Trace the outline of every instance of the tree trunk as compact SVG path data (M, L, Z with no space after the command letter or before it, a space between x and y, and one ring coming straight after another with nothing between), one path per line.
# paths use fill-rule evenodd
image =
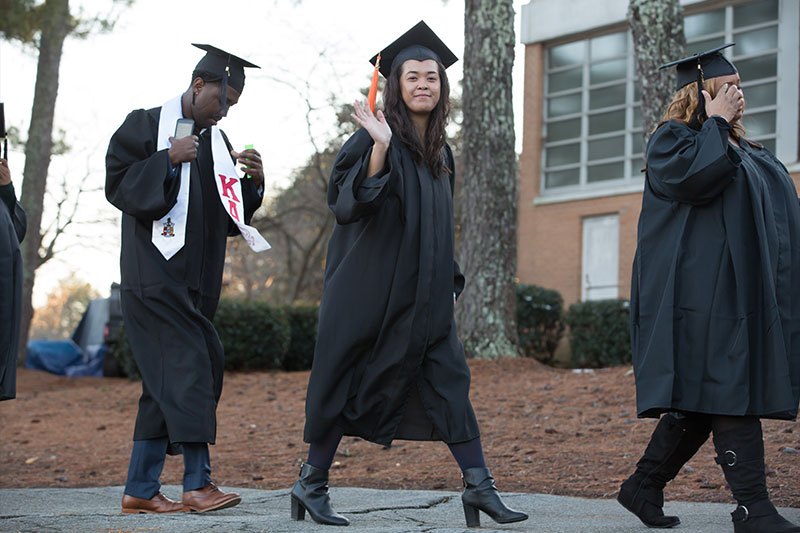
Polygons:
M54 112L58 88L60 62L64 40L72 29L68 0L47 0L43 7L41 36L38 48L39 52L37 74L30 126L25 152L25 162L20 202L26 211L28 225L26 238L21 245L23 262L23 291L21 337L19 352L19 361L24 362L33 313L32 294L36 270L42 263L40 252L42 239L41 228L43 204L53 143L52 138Z
M518 356L515 295L517 206L517 168L512 100L512 71L515 44L514 13L511 0L465 0L465 47L464 51L463 134L464 177L463 192L463 222L459 259L467 280L466 289L456 305L456 314L460 333L468 356L494 359L504 356Z
M675 92L676 75L674 68L659 70L660 65L679 59L684 56L685 42L683 12L679 0L630 0L627 17L633 34L634 50L641 91L641 105L645 146L652 132L662 120L663 115Z

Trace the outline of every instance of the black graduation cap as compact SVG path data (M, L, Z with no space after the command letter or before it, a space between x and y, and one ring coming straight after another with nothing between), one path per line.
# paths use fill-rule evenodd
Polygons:
M728 43L716 48L682 59L668 63L659 67L661 69L676 66L677 72L677 90L697 80L701 84L703 79L711 79L717 77L735 74L738 72L734 65L720 52L722 50L735 45L735 43Z
M381 60L379 71L387 79L393 67L410 59L422 61L430 59L434 59L447 68L458 60L455 55L428 26L424 21L421 21L381 51ZM374 66L377 60L378 53L369 60Z
M229 85L239 93L243 90L245 78L244 68L260 68L259 66L241 58L208 44L202 44L192 43L192 45L207 52L205 56L196 65L195 70L199 70L222 76L220 99L222 107L226 107L227 95L227 86Z

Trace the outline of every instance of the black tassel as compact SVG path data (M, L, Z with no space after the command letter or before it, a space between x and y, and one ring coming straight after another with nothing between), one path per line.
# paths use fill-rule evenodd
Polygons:
M227 95L228 79L230 75L229 70L229 66L226 66L225 72L223 75L223 79L221 83L220 97L220 101L221 115L224 116L226 115L227 107Z
M196 97L196 93L194 92L193 91L192 102L193 107L195 104Z
M698 120L701 124L708 118L705 109L705 99L703 95L703 75L701 66L698 60L697 67L697 80L698 100L699 104L698 107L697 116Z

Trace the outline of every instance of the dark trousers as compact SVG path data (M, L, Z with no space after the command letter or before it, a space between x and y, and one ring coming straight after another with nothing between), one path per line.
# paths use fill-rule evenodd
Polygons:
M158 439L136 440L133 445L126 484L124 492L131 496L146 499L150 499L158 493L161 486L159 479L165 460L167 449L169 443L167 437ZM211 472L209 452L207 443L183 443L181 446L183 450L184 465L183 488L184 492L201 489L211 481L210 472Z

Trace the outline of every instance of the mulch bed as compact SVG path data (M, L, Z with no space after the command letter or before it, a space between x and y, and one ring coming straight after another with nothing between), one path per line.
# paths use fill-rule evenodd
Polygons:
M494 361L470 360L473 379L471 396L480 424L487 461L501 490L612 499L620 483L631 473L652 432L656 421L636 419L634 382L630 366L581 373L547 367L529 358ZM17 399L0 403L0 488L124 485L140 384L113 378L66 378L19 368ZM302 441L305 391L309 372L228 373L218 412L218 440L211 449L214 480L220 485L268 489L291 488L308 447ZM390 449L346 436L339 448L331 476L331 485L395 489L423 489L460 490L460 472L443 443L396 441ZM800 448L800 423L765 420L764 428L769 490L778 506L800 507L800 455L791 452ZM732 502L709 440L667 490L667 500ZM182 458L168 457L162 478L163 484L181 484Z

